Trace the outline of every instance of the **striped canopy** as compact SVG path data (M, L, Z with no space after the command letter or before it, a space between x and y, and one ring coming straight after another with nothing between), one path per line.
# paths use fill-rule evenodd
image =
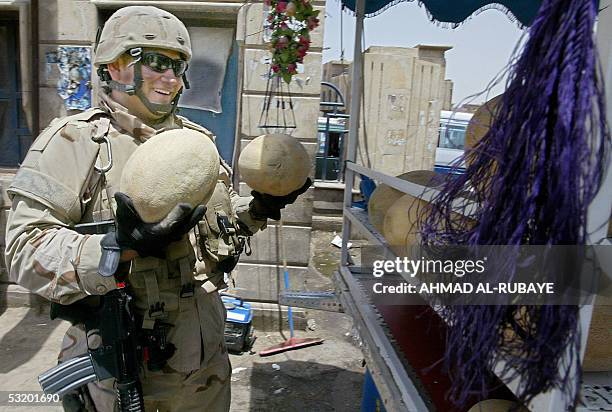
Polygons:
M452 25L458 25L472 15L481 11L492 8L496 8L505 13L513 20L518 20L523 26L529 26L535 17L542 0L501 0L497 1L483 0L418 0L420 4L425 6L432 20L443 23L448 23ZM375 16L390 7L402 2L415 1L413 0L366 0L365 15L369 17ZM355 10L355 0L341 0L344 6L353 11Z

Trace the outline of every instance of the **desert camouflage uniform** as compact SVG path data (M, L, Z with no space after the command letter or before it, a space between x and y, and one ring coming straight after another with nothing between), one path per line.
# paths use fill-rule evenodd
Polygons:
M201 131L204 138L214 138L207 130L178 116L171 116L155 128L148 126L106 95L101 94L101 107L53 122L35 141L8 191L13 201L8 220L6 239L6 257L11 280L54 302L68 305L89 295L101 295L116 287L114 279L101 277L97 272L101 252L99 242L103 235L81 235L72 230L75 224L112 219L113 195L117 191L123 167L134 150L149 138L164 130L186 127ZM176 351L161 372L144 371L141 375L147 410L195 411L228 411L230 400L230 366L223 339L225 310L215 288L223 283L222 273L216 269L210 253L194 250L195 236L169 245L165 261L152 257L134 259L129 277L137 311L145 317L143 328L151 327L157 316L173 325L168 333L168 340L176 346ZM219 204L231 205L230 220L239 219L247 231L254 232L265 226L265 222L251 219L248 213L248 198L238 196L230 186L230 169L222 163L215 195L208 206L207 217L209 222L222 208ZM72 326L66 334L60 355L60 361L86 352L86 338L82 327ZM114 402L113 381L90 385L90 392L98 410L112 410ZM113 166L103 177L97 170L108 163L106 144L95 143L92 137L105 135L111 142ZM194 297L181 297L181 287L187 282L194 282L195 292ZM232 246L220 241L215 243L217 255L227 253Z

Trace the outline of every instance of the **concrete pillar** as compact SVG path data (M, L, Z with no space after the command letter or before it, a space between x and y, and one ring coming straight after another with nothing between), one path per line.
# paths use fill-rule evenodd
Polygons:
M62 100L57 93L57 84L59 73L57 65L46 65L46 53L57 50L58 46L93 46L98 25L98 14L96 6L88 0L45 0L39 2L39 60L37 65L39 72L39 118L41 130L45 128L53 118L71 114L66 111Z
M439 123L439 112L450 100L449 83L445 81L445 64L444 53L450 47L442 46L419 46L415 48L386 47L372 46L364 54L365 105L361 125L359 152L357 158L360 163L391 175L396 175L413 170L433 170Z

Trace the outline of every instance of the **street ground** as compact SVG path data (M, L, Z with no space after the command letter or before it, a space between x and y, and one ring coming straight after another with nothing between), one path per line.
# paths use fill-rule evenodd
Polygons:
M360 409L364 369L358 341L354 335L351 319L342 314L316 311L307 311L309 330L296 332L296 337L314 337L326 339L323 344L287 352L267 357L260 357L256 352L281 342L288 337L288 330L283 335L277 331L256 331L257 338L252 354L230 355L233 369L232 378L232 412L253 411L355 411ZM69 326L67 322L49 320L47 313L25 307L0 309L0 412L17 411L62 411L59 405L40 404L36 406L9 406L6 400L10 392L41 391L36 378L40 373L54 366L64 332ZM334 235L328 232L314 231L312 239L312 269L328 288L332 289L329 277L338 264L339 250L329 244Z
M360 407L364 368L362 364L362 356L351 331L352 321L342 314L319 313L312 317L315 331L297 332L296 337L314 337L326 339L323 344L287 352L263 358L256 355L231 356L233 370L232 381L232 411L318 411L358 411ZM254 350L258 351L270 346L280 343L284 340L278 332L259 333Z

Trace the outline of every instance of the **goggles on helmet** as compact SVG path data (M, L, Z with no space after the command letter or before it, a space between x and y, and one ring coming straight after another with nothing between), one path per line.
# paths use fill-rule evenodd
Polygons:
M176 77L181 77L186 71L188 67L188 63L184 60L174 60L169 57L159 53L151 52L144 52L141 59L141 63L156 72L163 73L171 67Z

